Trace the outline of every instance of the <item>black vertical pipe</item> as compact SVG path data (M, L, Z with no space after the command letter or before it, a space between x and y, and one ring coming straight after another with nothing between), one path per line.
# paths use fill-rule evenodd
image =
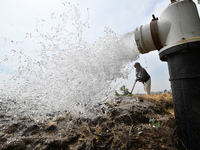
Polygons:
M160 53L160 60L167 61L168 65L169 72L172 91L174 105L174 109L177 128L178 137L181 141L188 149L192 150L196 150L200 149L200 41L198 42L186 43L181 45L170 48ZM181 147L184 149L184 146Z

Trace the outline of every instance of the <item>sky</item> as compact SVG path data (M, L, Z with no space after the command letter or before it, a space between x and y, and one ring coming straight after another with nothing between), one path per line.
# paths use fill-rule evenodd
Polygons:
M170 0L144 0L140 1L136 0L68 0L68 2L76 6L80 9L80 13L84 15L88 16L88 22L87 26L90 26L84 30L83 35L85 40L92 44L94 42L104 35L105 27L112 29L116 33L120 35L133 31L136 27L150 23L153 13L157 17L159 17L163 10L170 4ZM62 12L61 3L67 0L0 0L0 19L1 17L0 27L0 80L6 80L13 72L13 65L11 66L9 61L3 60L7 54L11 57L10 61L14 61L15 58L11 56L12 52L16 49L16 46L21 46L19 41L23 41L27 33L35 32L35 30L38 26L38 20L46 19L50 16L55 12ZM170 90L170 86L167 62L161 62L159 59L158 51L154 51L147 54L141 54L139 59L137 60L147 71L151 75L152 91L159 91ZM131 89L135 79L135 70L133 69L127 80L123 80L121 84L127 86L127 88ZM137 83L133 93L144 93L143 87L141 83ZM31 41L26 40L23 44L23 49L33 49ZM197 3L198 11L200 6ZM196 3L198 1L193 1ZM30 34L26 36L31 36Z

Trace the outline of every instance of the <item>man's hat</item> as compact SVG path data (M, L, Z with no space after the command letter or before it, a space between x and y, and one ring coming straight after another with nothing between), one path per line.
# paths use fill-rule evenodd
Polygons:
M136 62L134 65L134 67L139 66L141 66L139 62Z

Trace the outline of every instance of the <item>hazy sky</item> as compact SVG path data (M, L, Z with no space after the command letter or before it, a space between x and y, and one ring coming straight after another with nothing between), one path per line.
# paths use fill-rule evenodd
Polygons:
M146 24L150 22L153 14L159 17L162 11L167 7L170 2L170 0L127 0L67 0L76 6L80 9L80 13L84 15L89 17L88 23L90 28L84 29L83 36L85 40L92 44L94 42L99 38L103 36L105 27L111 28L115 33L122 35L126 33L134 30L138 26ZM35 32L35 30L38 26L38 20L46 19L50 16L55 12L63 12L60 3L65 0L0 0L0 16L1 20L0 25L0 73L1 80L7 77L11 73L13 68L9 64L9 62L4 61L6 55L8 51L15 49L18 44L16 41L22 41L26 35L26 33L30 33ZM159 52L155 51L148 54L140 55L140 57L137 61L141 63L143 67L147 69L152 79L152 91L162 91L165 89L169 90L170 88L169 78L167 64L166 62L161 62L159 59L158 53ZM130 75L129 80L123 82L130 90L135 78L135 71L134 69ZM143 92L143 88L141 83L137 83L135 88L134 93ZM31 41L26 41L23 48L32 49ZM199 5L197 5L198 9L199 11Z

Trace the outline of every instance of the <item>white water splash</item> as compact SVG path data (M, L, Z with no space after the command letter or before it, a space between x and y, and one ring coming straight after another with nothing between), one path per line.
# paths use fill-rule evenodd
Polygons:
M48 113L70 111L74 113L82 113L89 116L89 110L96 104L114 95L111 85L117 78L126 78L130 73L130 69L125 69L132 61L137 59L139 54L134 43L134 33L132 32L122 35L118 35L108 28L105 28L105 36L101 38L91 45L84 40L82 36L84 28L87 27L87 19L83 19L82 20L80 10L72 4L66 3L64 7L70 7L70 11L65 12L61 14L57 14L53 13L50 20L46 21L44 20L40 21L37 31L37 34L33 33L27 33L29 41L31 39L40 45L27 51L23 49L17 52L15 50L15 57L18 57L18 72L11 77L12 85L2 90L2 98L4 102L9 101L11 107L7 112L18 114L24 113L27 116L42 116ZM51 32L45 30L44 27L48 28L47 24L51 24ZM74 22L69 22L70 19ZM55 23L56 20L59 23Z

